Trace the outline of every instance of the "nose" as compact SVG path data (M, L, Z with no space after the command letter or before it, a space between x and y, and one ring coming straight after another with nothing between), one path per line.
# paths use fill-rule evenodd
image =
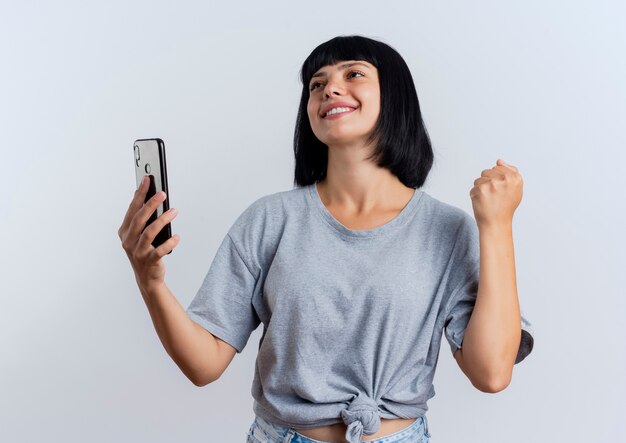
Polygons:
M344 89L343 85L340 83L336 81L332 80L329 79L324 89L324 93L326 97L329 97L334 94L336 95L340 95L343 93Z

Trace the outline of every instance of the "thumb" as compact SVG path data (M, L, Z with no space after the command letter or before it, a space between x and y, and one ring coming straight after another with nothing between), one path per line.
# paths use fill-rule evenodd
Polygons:
M505 166L511 169L513 169L514 168L503 160L498 158L496 164L501 166Z

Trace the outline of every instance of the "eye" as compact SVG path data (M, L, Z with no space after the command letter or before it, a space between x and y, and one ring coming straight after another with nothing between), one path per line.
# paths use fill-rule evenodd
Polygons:
M350 71L348 75L353 74L351 73L356 73L362 75L362 76L366 75L359 71Z
M359 71L355 71L357 70L353 71L349 71L347 75L349 76L352 74L358 74L362 76L365 76L365 74ZM316 89L318 84L319 85L322 83L317 82L313 82L310 87L310 91L312 91Z

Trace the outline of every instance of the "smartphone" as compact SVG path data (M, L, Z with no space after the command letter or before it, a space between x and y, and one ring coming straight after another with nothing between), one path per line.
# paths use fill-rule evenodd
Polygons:
M144 176L148 176L150 180L150 185L144 203L161 190L166 193L166 199L151 215L142 231L151 223L169 209L170 196L168 188L165 148L164 142L159 138L154 138L150 139L139 139L134 141L134 159L137 188L139 187ZM171 223L167 223L156 236L152 243L155 248L162 244L172 236L171 231Z

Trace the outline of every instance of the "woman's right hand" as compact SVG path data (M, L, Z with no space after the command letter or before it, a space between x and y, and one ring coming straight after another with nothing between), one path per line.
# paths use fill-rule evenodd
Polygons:
M144 204L145 197L149 187L149 181L146 175L136 192L126 213L122 224L118 231L123 247L131 263L140 290L149 292L151 288L160 286L164 283L165 267L162 258L177 246L179 239L178 234L174 235L156 248L152 245L152 241L165 225L173 220L178 213L173 207L164 213L142 231L147 221L157 208L166 198L165 193L161 191Z

